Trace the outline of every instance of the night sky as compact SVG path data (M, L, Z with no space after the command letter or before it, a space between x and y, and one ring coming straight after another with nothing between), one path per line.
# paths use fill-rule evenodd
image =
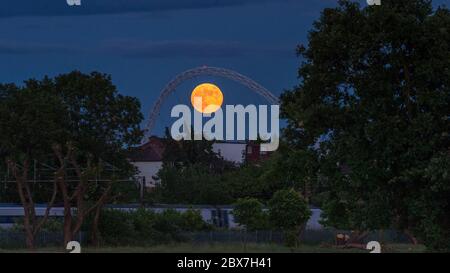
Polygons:
M76 70L87 73L95 71L111 74L114 82L122 94L138 97L142 104L142 110L146 117L165 84L182 71L204 65L229 68L248 76L278 95L285 89L293 87L297 82L297 69L300 62L295 53L296 44L306 43L307 34L313 21L318 18L322 8L336 6L336 0L82 0L82 7L69 7L64 0L1 0L0 13L0 83L12 82L20 84L27 78L41 78L45 75L51 76ZM191 90L200 82L208 81L218 84L224 92L226 104L267 104L263 99L240 86L227 80L206 77L187 82L180 87L164 105L155 133L161 133L164 126L169 126L171 107L175 104L188 103ZM435 5L447 2L434 0Z

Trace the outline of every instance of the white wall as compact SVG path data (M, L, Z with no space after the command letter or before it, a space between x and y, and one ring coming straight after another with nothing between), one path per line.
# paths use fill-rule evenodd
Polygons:
M138 168L138 176L144 176L145 178L146 183L146 187L155 187L155 181L153 178L162 167L162 162L132 162L133 165Z

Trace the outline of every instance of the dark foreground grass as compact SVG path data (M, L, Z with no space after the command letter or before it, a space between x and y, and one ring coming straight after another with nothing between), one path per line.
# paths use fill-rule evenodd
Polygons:
M82 248L82 253L368 253L368 250L352 249L343 249L328 245L302 245L297 248L291 248L279 245L265 244L248 244L245 248L243 244L222 243L206 244L193 244L184 243L180 244L175 244L146 247L120 247ZM408 244L391 244L384 246L383 252L392 253L421 253L426 252L425 246L419 245L416 246ZM62 253L67 252L62 249L52 248L45 248L32 251L20 249L21 250L4 250L0 249L0 253L16 252L25 253Z

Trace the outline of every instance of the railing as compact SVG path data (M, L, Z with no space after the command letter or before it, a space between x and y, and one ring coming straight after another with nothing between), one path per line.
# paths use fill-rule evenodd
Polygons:
M26 248L26 234L23 232L19 232L6 230L4 231L0 231L0 249L21 249ZM64 239L63 234L58 232L41 232L36 235L35 240L35 245L37 248L62 247ZM83 243L87 241L86 240L84 233L79 233L75 240Z
M261 244L284 244L284 234L279 231L253 231L225 230L223 231L195 232L183 234L186 239L193 243L244 243L242 242ZM338 233L350 234L350 231L346 231L331 229L322 229L318 230L305 230L300 237L300 242L307 244L321 244L323 243L334 244L336 236ZM388 243L409 243L408 238L403 233L392 230L387 230L382 233L376 232L372 232L362 241L366 242L375 240L376 241L382 241Z
M201 232L185 233L184 238L193 243L243 243L243 242L259 244L283 244L283 235L281 232L273 231L222 231L210 231L208 232Z
M255 231L233 230L220 230L218 231L192 232L185 232L180 234L180 242L183 241L194 244L213 243L242 243L267 244L284 244L284 236L282 232L278 231ZM334 244L337 233L351 234L350 232L331 229L322 229L320 230L305 230L300 239L301 243L308 244ZM6 230L0 231L0 249L21 249L26 248L26 234L22 232L18 232ZM389 230L382 233L376 232L372 232L363 240L364 242L373 241L381 241L387 243L409 243L407 236L403 233L392 230ZM62 247L63 237L63 233L53 232L40 232L35 239L35 246L38 248ZM80 233L75 240L86 246L88 242L85 233Z

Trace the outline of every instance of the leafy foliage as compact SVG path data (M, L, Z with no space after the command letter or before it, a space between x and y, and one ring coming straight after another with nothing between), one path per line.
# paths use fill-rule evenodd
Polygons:
M320 168L315 174L324 184L324 207L327 225L358 230L369 230L392 227L411 230L431 248L448 248L450 224L450 199L449 182L446 177L450 140L450 12L444 8L433 9L430 0L385 0L381 6L361 8L357 2L339 1L339 7L325 9L309 34L308 46L299 46L298 53L302 58L299 74L300 84L293 90L285 93L282 98L282 114L288 121L288 126L284 133L291 147L295 149L312 149L316 151Z
M144 209L138 209L134 211L125 211L109 209L102 212L102 216L99 225L99 229L103 244L112 246L123 245L128 245L145 246L159 244L165 244L173 242L177 242L187 240L183 235L184 232L200 231L210 229L209 225L204 222L199 212L194 210L188 210L182 213L172 210L166 210L161 213L156 213L152 211ZM86 223L86 227L90 226L91 219Z
M247 230L265 230L268 226L268 221L267 214L263 210L263 204L254 198L246 198L242 199L238 199L234 205L233 214L235 222L246 227Z
M61 140L65 140L69 137L69 133L66 129L66 125L69 120L67 111L60 98L50 94L43 88L34 86L27 82L24 88L20 88L12 85L0 86L5 94L0 104L0 131L3 132L0 136L0 155L4 165L6 158L22 160L26 157L36 159L45 159L51 151L51 147L53 143ZM48 84L45 79L43 85Z
M230 203L232 199L228 193L226 186L222 179L207 166L200 164L194 164L181 167L166 165L158 172L158 176L161 181L156 193L160 202L171 203L204 204L217 205Z
M304 199L300 194L290 188L285 190L281 190L276 192L273 197L269 202L269 212L270 220L274 227L283 230L293 230L298 229L307 222L311 215L311 212L307 204Z
M227 190L222 176L221 175L234 168L233 164L226 161L212 150L212 146L213 142L204 140L198 141L175 141L170 136L168 130L166 130L165 147L163 158L163 166L158 173L157 176L160 182L156 192L156 198L159 202L170 203L209 204L213 205L228 204L232 200Z
M85 216L106 202L112 192L119 192L123 191L113 187L119 178L129 177L135 173L135 169L128 161L126 157L127 148L138 143L143 133L139 128L142 117L137 99L120 95L108 75L94 72L88 75L75 71L68 74L60 75L52 79L47 77L39 81L34 79L26 81L24 86L0 85L0 151L0 161L7 162L9 169L13 174L17 187L18 197L13 197L10 187L2 189L2 193L8 194L7 201L20 201L24 207L25 215L24 226L27 233L27 247L34 248L34 237L47 219L46 214L40 223L36 217L35 202L46 202L51 206L62 199L65 207L64 228L64 241L69 242L79 230ZM103 172L107 162L115 167L104 183L92 183L92 177L98 178ZM31 166L34 161L55 168L51 173L44 175ZM39 183L37 187L28 182L31 176L55 183ZM77 207L77 217L72 217L70 208L75 202ZM77 183L68 183L71 177L76 177Z
M300 238L299 238L305 227L307 222L311 216L311 212L308 205L302 196L293 189L282 190L277 191L269 202L269 218L272 226L283 231L285 234L285 238L286 244L293 246L298 244Z

